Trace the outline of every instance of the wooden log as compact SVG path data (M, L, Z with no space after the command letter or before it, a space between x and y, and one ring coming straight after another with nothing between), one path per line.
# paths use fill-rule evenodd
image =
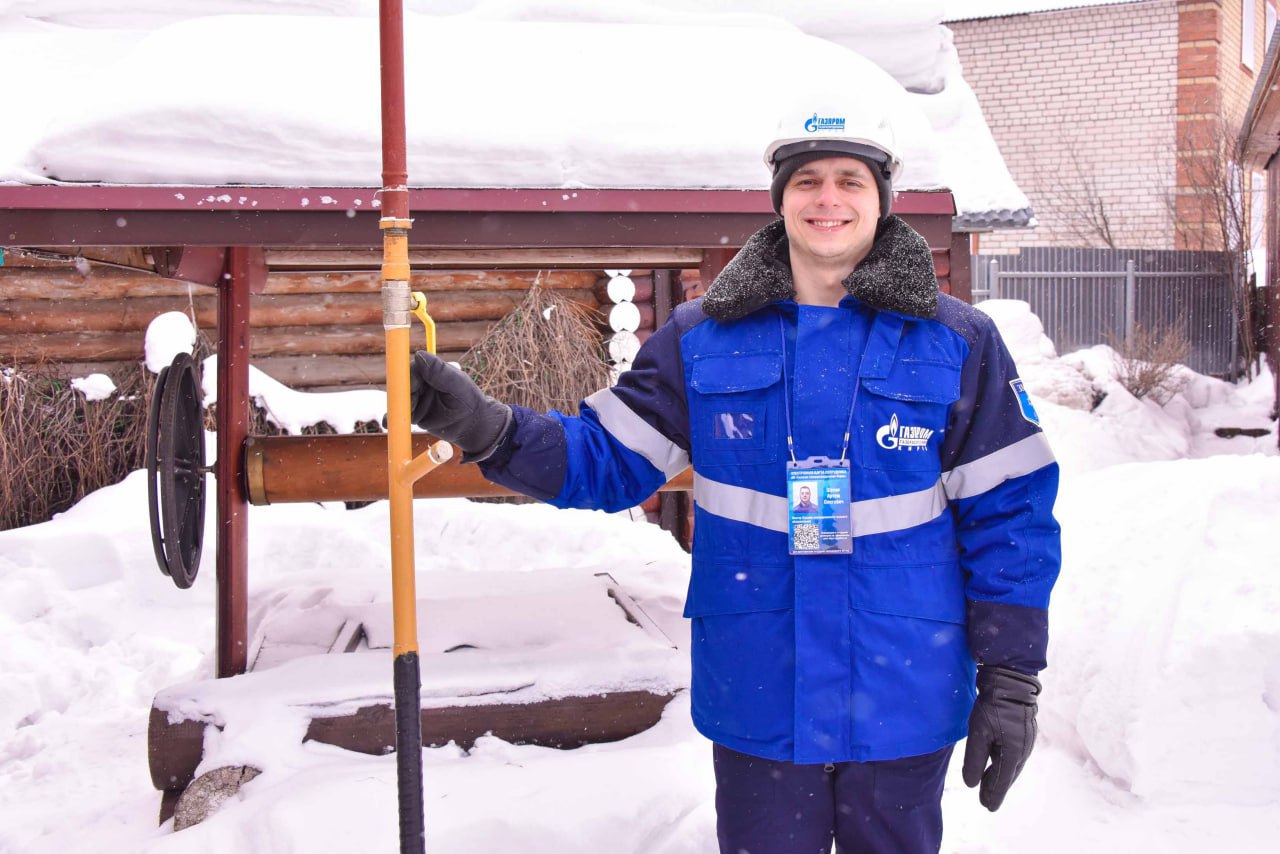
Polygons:
M638 329L647 329L651 330L655 329L655 309L652 300L648 302L638 302L634 303L640 317ZM609 307L603 310L608 311Z
M654 291L652 277L646 276L637 277L633 276L632 280L635 286L635 294L632 301L638 304L645 303L652 303ZM596 282L594 293L599 304L606 307L613 304L607 293L609 278L604 276Z
M144 334L140 331L70 331L29 334L0 333L0 357L26 363L46 361L101 362L140 360L144 354ZM303 355L370 354L385 353L385 333L380 325L353 327L279 327L256 330L250 339L252 358L285 354ZM485 333L493 323L483 321L440 323L438 329L438 350L457 352L470 349ZM412 329L411 347L424 347L424 336L420 325Z
M162 790L181 790L192 782L195 770L201 760L206 723L187 719L171 720L168 714L153 707L150 712L148 731L148 761L153 787Z
M568 697L534 703L452 707L423 709L421 715L423 746L443 746L452 741L464 749L470 749L477 739L489 733L512 744L525 744L562 749L571 749L594 743L617 741L645 731L657 723L665 707L674 695L634 690L601 695ZM387 704L366 706L351 715L312 719L304 738L371 755L385 755L395 744L395 711Z
M91 307L74 300L0 300L0 333L83 331L113 331L144 330L156 316L169 311L194 310L197 328L215 329L217 320L217 297L211 294L190 299L186 297L141 297L110 301L96 301ZM380 293L360 294L266 295L251 297L250 323L252 327L380 325L383 319ZM437 322L500 320L524 299L523 291L450 291L428 295L428 310ZM564 289L556 291L557 297L594 308L599 304L591 289Z
M350 434L346 435L250 437L244 448L246 477L250 502L257 505L325 501L369 501L387 498L387 438L380 434ZM460 463L460 457L456 457L415 483L414 497L491 497L514 495L511 491L485 480L476 465ZM662 487L663 491L685 491L692 488L692 473L687 470ZM428 435L414 433L413 446L415 455L424 452L432 440Z
M561 270L541 272L481 270L477 271L412 271L410 288L431 293L446 291L527 291L536 283L545 290L578 290L592 287L598 275L593 272L584 270ZM381 279L378 273L349 272L309 273L274 271L269 274L265 294L336 292L381 293Z
M0 271L0 298L7 300L62 300L72 303L82 300L94 300L142 297L179 297L185 299L190 295L215 293L215 288L167 279L149 274L94 266L84 273L73 267L57 267L39 270L22 268L10 268L7 263Z
M600 269L673 268L697 267L701 259L701 249L625 247L621 248L511 249L411 249L408 257L412 266L454 269L519 269L534 270L552 268ZM324 247L291 247L287 248L266 248L267 262L270 268L336 269L349 268L377 270L381 262L381 249L335 249Z
M384 328L376 326L329 327L277 327L255 330L251 338L253 355L308 354L326 355L333 354L364 354L385 353L386 339ZM496 321L443 322L437 325L437 349L444 351L465 351L478 342ZM415 323L411 331L411 347L418 349L426 345L421 325Z
M96 300L147 297L182 297L215 293L213 288L164 278L146 273L92 266L85 273L74 267L53 267L45 269L11 268L7 265L0 269L0 300ZM526 291L536 282L546 290L576 290L593 288L599 274L585 270L558 270L542 272L504 271L414 272L411 278L412 289L427 291ZM307 273L269 272L263 293L269 295L338 293L381 293L381 280L378 272L333 272Z
M931 253L935 275L939 279L945 279L949 277L951 269L949 248L932 248Z
M295 389L318 390L341 390L345 387L386 387L386 367L385 354L375 355L287 355L262 357L254 360L253 365L276 380ZM440 351L437 355L448 361L459 361L466 354L462 351Z
M83 362L140 361L144 356L144 338L139 332L63 332L26 334L0 333L0 358L26 364L69 361Z
M73 267L77 258L83 258L87 261L102 261L136 268L153 269L153 262L147 250L141 247L111 246L70 246L66 247L47 247L36 252L17 247L5 250L4 266L40 268L57 267Z
M467 749L480 737L490 733L511 743L570 749L593 743L615 741L635 735L655 725L673 695L638 691L626 691L594 696L573 696L527 704L473 705L422 709L421 713L423 746L443 746L452 741ZM148 756L153 786L163 791L178 791L191 783L203 755L204 722L171 717L152 706L148 734ZM305 739L371 755L383 755L395 749L394 710L387 704L372 704L347 715L311 718Z
M75 361L53 362L40 365L39 369L43 375L64 379L84 377L94 373L105 374L118 381L123 377L137 370L142 362L141 354L138 359L107 361ZM11 353L0 353L0 361L8 365ZM34 363L24 360L20 365L30 368Z

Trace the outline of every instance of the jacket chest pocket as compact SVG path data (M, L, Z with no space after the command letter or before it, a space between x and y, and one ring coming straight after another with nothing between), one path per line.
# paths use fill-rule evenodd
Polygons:
M857 429L863 465L874 469L939 471L940 453L952 404L960 397L960 368L945 363L904 361L896 362L887 377L861 377L861 403Z
M756 354L701 355L692 364L689 399L694 464L699 466L748 465L775 461L778 457L778 445L785 431L781 424L781 391L782 359L780 354Z

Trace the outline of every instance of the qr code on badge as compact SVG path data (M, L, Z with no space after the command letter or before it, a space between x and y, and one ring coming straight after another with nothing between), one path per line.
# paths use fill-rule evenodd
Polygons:
M794 525L793 538L793 551L816 551L820 549L819 526L813 522Z

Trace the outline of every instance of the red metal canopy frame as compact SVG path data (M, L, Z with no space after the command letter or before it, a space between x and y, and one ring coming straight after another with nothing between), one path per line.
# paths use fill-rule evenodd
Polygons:
M249 295L262 287L267 271L263 247L381 248L380 207L376 188L337 187L44 185L0 185L0 247L151 247L159 274L218 287L217 536L218 677L244 673L247 662L247 600L248 502L242 449L248 436ZM675 248L704 250L704 272L715 272L750 235L775 218L767 191L722 190L422 189L410 190L411 248L464 249L605 248ZM895 213L926 220L934 231L949 230L955 210L952 194L943 191L899 193L894 204Z
M317 246L380 247L380 202L373 188L325 188L66 185L0 186L0 245L37 247L70 245L131 246ZM411 189L409 206L414 220L413 247L739 247L751 233L774 217L766 190L547 190L525 189ZM956 210L950 192L901 193L895 202L895 214L952 216Z

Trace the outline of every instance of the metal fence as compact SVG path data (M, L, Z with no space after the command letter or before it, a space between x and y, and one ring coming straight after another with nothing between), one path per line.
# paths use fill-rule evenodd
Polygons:
M1200 373L1235 377L1239 369L1238 315L1229 270L1230 257L1220 253L1179 251L1076 249L1038 247L1022 249L1019 255L976 255L973 266L973 299L1004 298L1026 301L1041 321L1059 353L1130 338L1136 328L1171 331L1181 328L1190 343L1187 366Z

